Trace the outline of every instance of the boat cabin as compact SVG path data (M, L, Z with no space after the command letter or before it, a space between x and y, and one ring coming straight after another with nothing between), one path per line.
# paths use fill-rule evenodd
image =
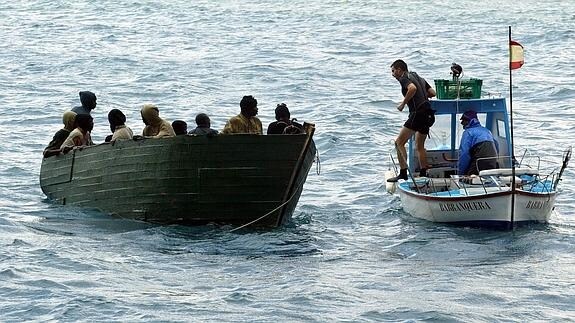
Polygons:
M460 122L461 115L468 110L476 110L478 118L482 125L491 131L499 146L498 158L499 168L506 168L511 167L511 138L509 118L505 98L481 98L483 99L447 100L430 100L432 109L436 110L435 115L436 120L430 131L430 137L426 140L427 160L429 166L428 176L432 178L446 178L457 174L457 168L459 145L464 129ZM419 172L420 165L415 146L414 137L408 143L408 160L409 170L413 175Z

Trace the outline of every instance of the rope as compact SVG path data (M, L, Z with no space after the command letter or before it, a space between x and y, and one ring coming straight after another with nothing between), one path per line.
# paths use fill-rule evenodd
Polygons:
M321 169L321 163L320 159L319 150L316 150L316 174L319 175L320 175Z
M303 185L305 181L302 181L301 186L300 184L297 188L290 197L290 198L280 205L269 212L258 218L254 220L240 226L229 231L230 233L241 229L251 225L261 220L270 215L287 204L288 203L289 203Z
M410 167L407 168L408 177L411 177L412 182L414 185L417 193L420 193L417 183L410 169ZM394 142L396 150L398 155L398 159L401 157L403 157L406 163L408 163L407 156L403 156L402 152L399 151L398 147L397 142ZM400 168L401 170L401 166L400 164Z
M392 166L394 167L394 171L396 176L398 175L398 168L396 162L395 164L395 159L393 157L392 153L388 154L390 155L391 163L392 161Z
M299 185L292 195L291 194L290 198L280 205L264 215L258 218L239 227L233 229L229 231L230 233L236 231L253 224L270 215L290 202L295 195L303 185L305 181L300 185ZM124 217L118 214L113 214L121 219L125 219L134 220L134 218L126 217ZM147 219L143 221L147 223Z

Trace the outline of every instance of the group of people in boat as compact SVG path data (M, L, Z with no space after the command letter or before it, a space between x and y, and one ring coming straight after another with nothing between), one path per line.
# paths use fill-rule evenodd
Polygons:
M400 166L400 173L395 177L387 179L388 182L396 182L400 179L408 180L407 152L404 144L415 134L415 143L420 165L420 177L426 177L428 168L425 146L425 141L435 121L435 117L429 99L436 96L436 91L430 86L426 80L414 72L410 72L404 60L396 60L390 65L392 75L400 84L404 98L396 108L402 112L406 104L409 109L409 115L395 141L397 156ZM464 130L460 143L458 166L458 175L478 175L480 170L497 168L498 145L491 132L480 124L476 111L470 110L464 113L460 119ZM461 74L461 67L459 66L459 72Z
M132 130L126 125L126 117L120 109L111 109L108 114L108 120L112 134L106 137L106 142L144 138L156 138L171 137L181 135L203 135L212 136L220 134L263 134L262 124L258 116L257 100L251 94L242 98L240 102L240 113L236 116L230 118L221 132L211 128L211 122L209 116L204 113L200 113L195 116L196 127L188 133L187 124L184 120L176 120L171 123L161 117L158 107L152 104L144 104L140 111L142 120L145 125L141 136L133 134ZM52 140L44 150L44 157L48 157L62 153L66 153L74 148L95 145L90 136L94 126L91 111L96 108L97 102L96 95L88 90L79 92L81 105L73 108L63 114L63 120L64 128L57 131ZM268 125L267 134L297 134L304 133L304 127L294 119L291 119L290 111L285 103L280 103L275 110L275 121Z

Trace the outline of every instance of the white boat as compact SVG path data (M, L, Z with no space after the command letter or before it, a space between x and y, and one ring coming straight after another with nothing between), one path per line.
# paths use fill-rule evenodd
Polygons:
M428 140L435 147L427 147L428 177L414 177L410 176L419 173L417 155L413 141L408 142L408 180L401 180L393 187L387 186L389 192L398 191L403 209L414 217L434 222L464 225L508 228L527 223L547 223L553 211L561 177L571 155L571 147L566 149L560 162L558 155L556 164L544 164L544 158L525 152L519 160L514 161L512 148L511 131L505 99L500 98L431 100L432 107L436 112L436 123L432 128L432 138L441 132L443 141L439 143ZM459 120L462 113L471 109L475 110L482 124L491 131L499 147L498 163L500 168L480 171L479 176L465 177L457 175L457 156L461 127Z

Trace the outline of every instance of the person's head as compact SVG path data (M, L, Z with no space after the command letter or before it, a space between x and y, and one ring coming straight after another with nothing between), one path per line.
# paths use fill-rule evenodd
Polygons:
M96 100L97 100L96 96L93 92L89 91L80 91L79 93L80 99L82 106L90 110L94 109L97 105Z
M76 113L72 111L65 111L63 115L63 120L64 128L67 130L71 131L74 129L75 125Z
M114 132L116 127L119 126L124 125L126 121L126 116L118 109L112 109L108 114L108 119L110 126L111 131Z
M161 120L159 116L159 110L155 105L151 104L144 104L141 110L141 114L142 120L143 121L145 125L155 125L162 121Z
M392 75L393 77L398 78L408 71L408 69L407 64L402 60L401 59L394 61L391 65L391 69Z
M240 102L241 114L248 118L254 117L258 114L257 101L253 96L249 95L250 96L244 96Z
M187 124L185 121L181 120L176 120L172 122L172 127L176 135L183 135L187 134Z
M93 118L88 114L78 114L75 119L76 119L76 127L80 128L81 129L85 132L92 131L93 129Z
M204 113L200 113L195 117L195 121L198 127L205 128L209 128L211 127L211 123L210 119L208 115Z
M462 124L464 128L472 121L470 120L476 119L477 121L477 113L473 110L468 110L462 115L460 119Z
M280 103L282 104L278 104L275 110L275 117L277 121L284 120L289 120L290 118L290 112L286 104L284 103Z

